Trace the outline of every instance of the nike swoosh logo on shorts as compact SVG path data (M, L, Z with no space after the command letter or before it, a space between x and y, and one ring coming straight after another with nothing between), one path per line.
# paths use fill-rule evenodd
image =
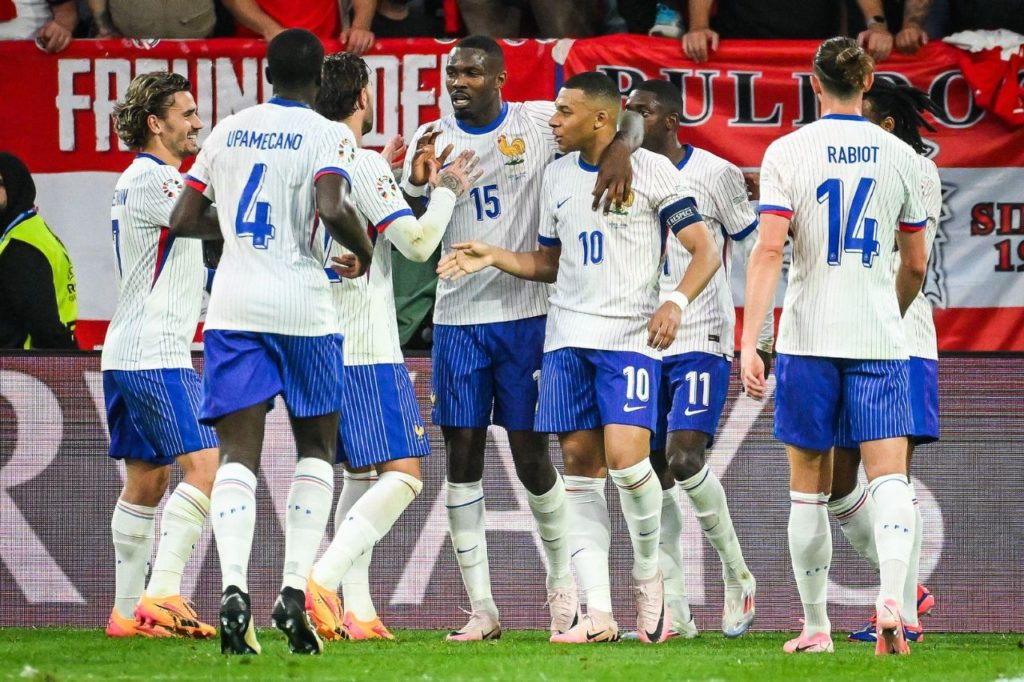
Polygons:
M629 413L644 409L646 409L646 405L631 406L627 404L628 405L624 405L623 410L624 412Z
M689 407L684 410L684 416L691 416L703 413L708 411L708 408L703 409L699 410L691 411Z
M564 199L556 204L556 208L559 208L572 198L571 197L571 196Z

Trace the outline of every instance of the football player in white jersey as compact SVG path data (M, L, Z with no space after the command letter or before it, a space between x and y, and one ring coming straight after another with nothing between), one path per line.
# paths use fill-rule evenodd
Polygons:
M247 571L256 517L255 492L267 410L276 395L283 394L297 447L298 459L287 505L283 586L272 611L273 622L286 634L291 652L317 654L323 647L305 611L307 577L331 512L339 409L342 392L342 337L337 332L337 314L322 266L310 247L316 238L314 218L357 256L356 270L362 273L372 260L372 247L355 209L346 200L355 143L348 128L328 121L310 108L316 97L324 54L320 41L310 32L295 28L278 34L267 47L267 75L275 91L271 100L228 117L215 126L193 166L171 218L171 234L196 237L221 235L225 245L213 286L204 332L205 353L203 419L215 426L221 445L222 460L211 495L211 516L222 570L221 643L223 653L259 653L248 592ZM212 201L217 201L217 222L210 220L207 211Z
M115 557L115 604L105 632L112 637L181 635L212 638L216 629L199 621L192 606L180 595L182 571L205 524L217 462L217 441L211 427L200 423L201 382L192 365L190 347L200 315L205 272L200 241L176 241L169 233L171 211L184 183L178 170L182 161L198 152L197 135L202 126L188 80L177 74L157 72L136 76L114 111L115 128L120 139L138 154L116 183L111 210L113 246L120 297L103 345L101 363L111 456L125 462L125 484L114 510L111 527ZM182 469L183 479L169 497L160 522L161 537L148 588L142 592L152 551L156 508L167 489L172 462Z
M345 384L338 441L338 459L345 465L345 482L335 512L335 533L332 543L313 568L307 590L318 595L310 614L322 635L330 639L394 639L377 615L369 592L368 569L374 545L386 533L422 488L419 458L430 454L429 442L399 343L391 268L392 244L413 261L424 262L435 252L456 200L472 183L472 153L460 157L432 179L431 202L418 220L397 188L389 159L371 150L357 148L351 170L353 181L352 200L368 226L375 251L374 266L366 277L347 279L353 257L325 235L323 255L344 334ZM336 53L325 58L315 109L328 119L342 122L351 129L359 146L374 123L374 97L369 85L369 70L363 59L351 53ZM343 585L344 614L335 592Z
M812 85L820 101L823 118L773 142L766 151L761 171L759 236L748 266L744 325L741 346L741 375L746 391L756 399L765 393L764 365L756 351L761 319L770 308L782 267L782 253L788 234L793 242L793 256L779 329L774 433L786 446L790 467L789 547L805 617L802 633L784 646L786 653L833 651L827 610L827 585L832 545L826 505L831 488L833 447L840 419L846 420L850 439L859 443L875 504L874 529L881 584L876 606L879 654L909 653L902 626L900 604L914 537L915 515L906 470L907 435L913 431L908 385L908 361L902 317L920 290L926 266L924 230L927 222L920 191L920 163L910 147L861 116L863 93L873 85L873 62L850 38L832 38L821 44L813 60ZM898 270L893 266L897 244L901 255Z
M921 138L920 128L935 130L922 116L923 112L940 113L941 109L926 93L910 85L879 77L865 95L863 110L865 117L900 138L916 151L922 168L921 189L928 221L925 231L926 248L930 254L942 209L941 183L935 163L927 158L928 147ZM939 404L937 340L930 301L920 292L903 318L909 351L910 399L913 417L913 430L908 439L907 460L908 473L915 446L937 441L939 437ZM828 505L850 543L877 571L878 563L873 534L874 503L857 479L860 457L858 445L847 438L841 421L834 456L831 498ZM930 591L917 581L922 534L922 518L915 493L914 504L916 522L913 549L904 587L902 608L905 636L910 641L918 641L924 633L918 618L934 608L935 600ZM878 641L873 617L866 625L849 636L850 641Z
M524 281L495 269L466 280L438 282L434 315L434 339L432 352L433 422L442 428L448 459L446 494L450 535L472 609L469 622L449 634L450 641L497 639L501 633L498 611L492 596L485 530L485 502L482 480L487 429L491 423L505 428L518 477L528 491L528 503L543 541L547 568L547 586L552 631L564 631L575 623L578 611L566 536L568 529L565 486L551 462L547 435L533 431L549 287L541 282ZM500 93L507 76L501 47L491 37L473 36L462 39L451 52L446 68L446 83L454 113L417 130L409 145L415 152L406 156L402 185L410 197L424 196L434 145L475 151L484 176L457 202L442 242L447 250L454 243L481 238L513 251L527 251L536 245L538 205L542 170L558 153L548 122L555 108L550 102L504 102ZM629 151L642 141L642 127L636 117L631 117L634 126L609 146L603 164L617 197L630 174ZM594 190L597 203L605 183L602 178Z
M721 264L712 237L678 171L664 156L640 149L631 156L634 172L632 192L606 215L593 210L587 191L597 170L595 163L611 141L622 101L613 81L601 72L585 72L569 78L559 92L551 125L563 156L548 166L543 177L538 250L519 253L476 241L456 244L438 266L442 277L456 277L491 266L526 280L556 283L547 322L535 430L558 434L565 460L566 488L586 494L569 496L574 518L570 535L577 575L587 599L587 613L576 626L551 636L553 642L586 643L617 640L618 628L612 614L608 569L610 524L603 494L606 471L615 483L634 550L633 576L639 640L655 644L669 638L670 624L664 598L658 551L662 494L649 459L651 434L656 423L661 351L673 342L685 307L700 294ZM693 256L681 281L659 308L659 283L669 229Z
M681 522L677 488L685 492L708 540L720 555L724 585L722 629L727 637L738 637L748 630L754 618L756 582L747 567L732 521L723 486L706 462L706 449L712 445L725 403L735 342L735 311L729 280L730 255L733 241L748 252L755 240L758 220L748 199L742 171L726 160L697 147L680 144L678 133L683 101L679 89L665 80L649 80L638 85L631 93L625 107L641 115L645 124L644 148L669 158L692 192L724 263L700 296L686 308L679 334L663 355L658 425L652 444L652 463L663 487L661 566L665 579L666 599L672 614L674 632L686 637L695 637L698 633L687 602L679 546ZM677 241L669 240L661 282L662 296L671 295L689 263L690 255ZM757 350L768 365L773 339L773 315L767 315Z

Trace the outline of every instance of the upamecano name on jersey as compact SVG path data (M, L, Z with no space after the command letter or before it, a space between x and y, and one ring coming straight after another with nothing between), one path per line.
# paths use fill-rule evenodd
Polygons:
M834 146L830 145L827 147L828 163L846 163L850 164L863 163L877 163L879 146Z
M298 150L301 146L303 139L303 134L298 133L260 132L250 130L233 130L228 133L226 147L248 147L262 150L285 149Z

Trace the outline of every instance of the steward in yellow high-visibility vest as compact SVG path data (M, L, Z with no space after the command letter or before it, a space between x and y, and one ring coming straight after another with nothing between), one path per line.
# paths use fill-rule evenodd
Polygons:
M77 317L77 296L74 269L64 246L34 209L35 187L28 170L18 158L8 153L0 153L0 273L0 348L50 349L57 348L78 348L73 335Z

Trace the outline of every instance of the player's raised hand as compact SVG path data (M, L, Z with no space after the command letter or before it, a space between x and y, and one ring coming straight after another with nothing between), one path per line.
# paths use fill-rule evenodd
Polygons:
M430 180L431 186L435 187L440 186L449 189L458 197L467 191L482 175L482 171L475 171L480 158L471 150L467 150L460 153L452 163L445 167L442 171L433 173Z
M454 148L452 144L447 145L439 157L436 153L435 140L440 135L439 131L430 126L418 140L410 170L410 183L416 186L422 186L428 183L432 174L438 172L444 165L448 157Z
M676 303L668 301L662 303L650 320L648 327L648 345L658 350L666 350L675 339L681 319L681 309Z
M332 270L340 276L349 279L355 279L365 274L366 268L358 258L353 254L342 254L344 255L332 257Z
M437 272L441 279L455 281L466 275L480 271L493 263L493 251L495 247L479 241L471 241L457 243L452 245L453 250L444 256L438 263Z
M593 197L592 210L597 211L599 206L603 206L603 213L607 215L613 203L620 204L627 200L631 190L632 176L631 153L626 144L610 144L604 151L600 160L596 182L592 193Z
M386 144L382 150L380 155L394 168L401 168L401 160L407 150L407 146L402 135L394 135Z
M759 400L763 399L766 390L765 369L765 365L758 352L742 352L741 357L740 375L744 390L750 397Z

